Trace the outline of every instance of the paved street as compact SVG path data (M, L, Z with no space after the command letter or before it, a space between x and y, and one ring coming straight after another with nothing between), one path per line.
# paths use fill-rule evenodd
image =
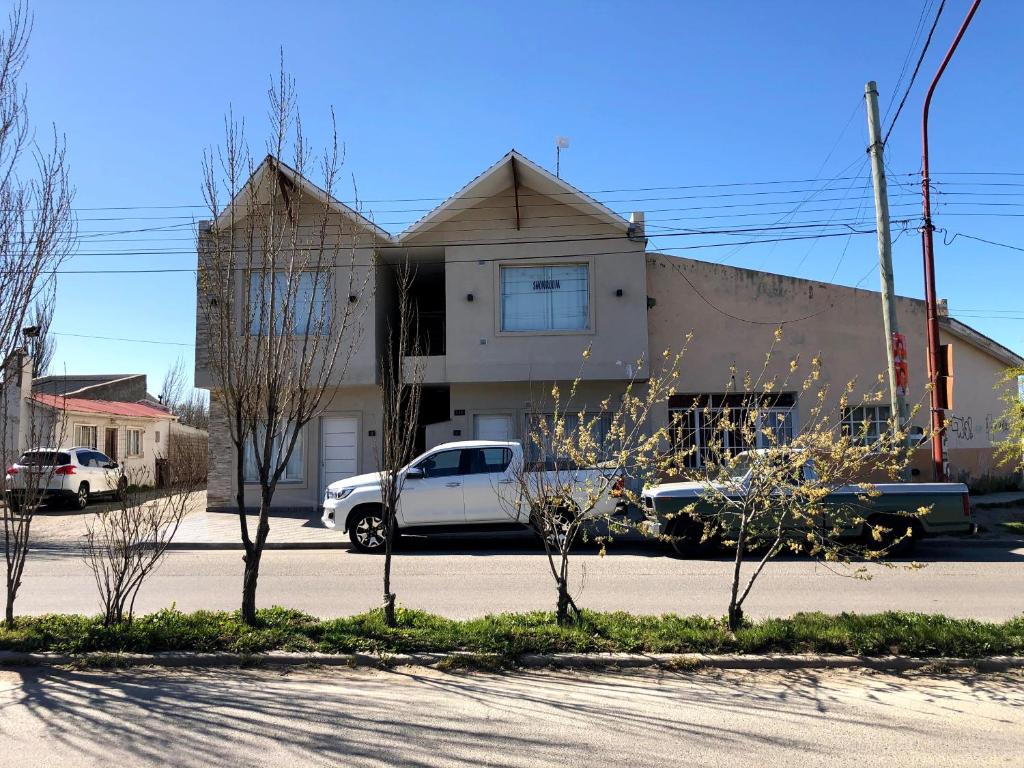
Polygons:
M389 672L362 670L276 671L87 671L24 669L0 671L1 766L290 766L296 765L403 766L495 765L508 766L693 766L748 765L783 766L975 766L1018 765L1024 745L1024 680L1019 673L982 676L963 672L945 677L848 672L691 672L458 674L407 668Z
M1024 587L1024 549L924 543L915 555L928 566L917 571L870 566L875 579L864 581L838 575L841 571L800 558L787 558L769 565L748 603L750 616L787 615L799 610L847 611L914 610L1001 621L1021 612ZM408 540L394 562L394 585L401 604L454 617L469 617L494 612L553 608L553 586L542 551L532 539L450 539ZM730 563L725 556L713 560L687 561L660 556L648 545L622 544L602 558L592 549L584 549L574 560L574 590L581 605L596 609L652 614L671 612L721 615L725 612ZM379 604L382 558L338 549L313 551L268 551L265 555L259 590L259 605L288 605L324 617L360 612ZM147 612L175 604L180 610L238 608L242 570L241 551L171 551L161 568L143 588L136 609ZM93 578L75 548L52 546L31 552L17 609L20 613L95 612L98 608Z

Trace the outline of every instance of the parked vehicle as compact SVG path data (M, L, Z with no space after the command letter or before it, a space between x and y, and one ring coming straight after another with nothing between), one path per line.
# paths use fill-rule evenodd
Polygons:
M960 483L877 483L871 485L879 494L863 500L864 490L859 484L836 487L825 499L825 508L835 515L827 524L840 523L841 538L858 539L864 546L903 552L909 551L920 538L942 534L971 534L977 529L972 518L967 485ZM708 486L701 482L680 482L659 485L643 490L642 501L646 519L642 528L651 536L668 535L677 554L688 556L696 555L717 547L717 541L704 539L705 521L718 513L713 500L707 497ZM716 491L724 491L726 495L741 498L751 475L750 459L761 450L741 453L729 480L716 484ZM801 483L814 478L813 461L803 465ZM870 533L874 526L887 530L877 542ZM695 502L698 519L682 510ZM914 514L923 507L931 509L923 517ZM912 535L901 540L909 526Z
M127 480L118 464L99 451L88 447L75 447L66 449L38 448L24 452L15 464L7 469L6 484L8 498L15 506L25 500L27 487L35 487L43 503L62 503L76 509L85 509L91 499L100 496L120 498L127 487Z
M478 441L449 442L429 450L401 470L405 476L396 519L398 533L423 534L524 530L530 527L531 510L521 498L517 474L523 460L523 450L520 442ZM384 547L380 473L369 473L333 483L325 491L322 520L327 528L341 527L348 533L354 549L364 552L382 551ZM568 474L577 490L568 503L578 509L584 507L588 487L593 488L601 468L562 470L559 485L564 485ZM615 498L606 493L588 514L595 517L615 513L617 506ZM538 476L538 487L543 488L544 478Z

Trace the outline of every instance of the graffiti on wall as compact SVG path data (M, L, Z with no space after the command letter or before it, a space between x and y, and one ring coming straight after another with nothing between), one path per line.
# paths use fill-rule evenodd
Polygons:
M974 440L973 423L972 417L968 416L964 417L958 416L951 416L947 423L949 430L961 440L970 441Z

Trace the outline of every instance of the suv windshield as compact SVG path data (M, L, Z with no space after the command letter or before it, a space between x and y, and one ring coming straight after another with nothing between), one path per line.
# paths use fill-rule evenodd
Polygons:
M44 451L32 451L23 453L18 463L24 466L59 466L66 465L71 463L71 459L69 454L64 452Z

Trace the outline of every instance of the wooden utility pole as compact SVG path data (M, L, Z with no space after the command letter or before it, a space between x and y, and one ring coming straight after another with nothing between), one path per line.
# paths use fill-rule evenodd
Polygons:
M865 86L865 94L870 145L868 149L871 161L876 217L877 240L880 265L882 312L889 385L891 414L896 420L897 428L907 428L907 410L905 396L905 378L898 380L894 347L899 332L896 314L887 187L883 158L884 146L882 141L876 81L869 81Z

